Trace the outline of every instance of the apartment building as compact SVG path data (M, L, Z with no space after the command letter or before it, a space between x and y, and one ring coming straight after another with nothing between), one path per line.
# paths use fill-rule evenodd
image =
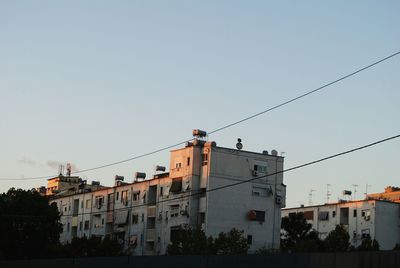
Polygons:
M379 243L381 250L391 250L396 244L400 244L400 207L398 203L382 200L377 200L367 199L369 200L346 201L342 200L341 202L312 206L282 209L282 217L288 216L292 213L297 213L302 212L308 223L312 224L312 228L319 233L321 239L325 239L329 232L335 229L335 225L343 225L350 235L350 241L352 245L356 247L360 245L363 238L368 236L372 239L376 239Z
M201 227L208 236L216 236L221 232L227 232L233 228L243 230L250 246L250 251L254 251L264 246L268 248L279 248L281 217L281 208L285 206L285 198L286 192L282 173L284 160L274 149L269 155L266 151L262 153L250 152L239 149L217 147L215 142L207 142L202 135L196 135L196 139L183 148L171 151L169 171L156 174L149 179L145 179L145 173L137 173L132 181L128 183L122 176L116 176L115 185L111 187L89 191L79 191L73 194L56 196L50 201L56 203L62 215L63 231L60 238L62 242L70 241L74 237L111 235L120 239L133 255L150 255L165 254L167 246L181 226Z

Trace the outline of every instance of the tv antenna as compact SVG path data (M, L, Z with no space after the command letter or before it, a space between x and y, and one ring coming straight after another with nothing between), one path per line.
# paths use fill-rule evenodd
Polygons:
M360 186L356 184L352 184L353 188L353 200L356 200L357 187Z
M308 202L309 200L309 205L312 206L313 204L313 199L312 201L313 197L313 192L317 191L313 189L311 189L308 195L309 195L309 199Z
M331 184L326 184L327 188L326 196L327 198L327 205L329 203L331 194L330 190Z
M368 188L372 186L368 184L366 184L365 189L365 199L367 199L368 192Z

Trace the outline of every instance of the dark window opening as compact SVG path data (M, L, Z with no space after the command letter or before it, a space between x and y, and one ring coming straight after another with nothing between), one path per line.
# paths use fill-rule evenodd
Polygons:
M353 217L357 217L357 209L354 209L353 212Z
M176 178L178 179L173 179L172 184L170 188L170 192L173 193L180 193L182 190L182 178Z
M247 238L247 244L250 245L252 244L252 235L248 235Z
M251 210L248 214L249 220L252 221L264 222L265 220L265 211Z
M310 211L306 211L303 213L304 219L309 220L314 220L314 211L312 210Z

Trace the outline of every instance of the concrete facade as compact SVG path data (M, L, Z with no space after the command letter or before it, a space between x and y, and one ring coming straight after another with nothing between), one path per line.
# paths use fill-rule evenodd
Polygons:
M208 236L216 236L221 232L227 232L233 228L243 230L252 252L262 247L279 248L281 217L281 209L285 204L286 188L283 181L283 157L267 154L217 147L215 143L195 139L194 143L188 143L184 148L171 151L169 172L154 175L150 180L133 180L130 184L117 179L115 186L88 192L79 192L66 196L55 197L50 201L56 203L62 215L63 231L61 235L61 242L70 241L73 237L110 235L121 240L133 255L152 255L165 254L166 248L180 226L201 227Z
M370 235L371 239L376 239L379 243L381 250L392 250L396 244L400 244L400 207L398 203L380 200L359 200L357 201L351 201L304 207L282 209L282 217L289 216L290 213L297 213L302 212L308 223L312 224L312 228L319 233L320 239L325 239L329 232L335 229L336 225L342 224L347 229L350 236L350 241L352 245L356 247L360 245L363 238Z

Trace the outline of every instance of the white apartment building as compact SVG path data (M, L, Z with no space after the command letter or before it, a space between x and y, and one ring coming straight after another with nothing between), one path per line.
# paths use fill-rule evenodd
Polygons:
M400 207L398 203L381 200L360 200L356 201L344 201L336 203L332 203L321 205L282 209L282 217L288 216L292 213L297 213L302 212L308 223L312 224L312 228L319 233L321 239L325 239L329 232L335 229L336 225L342 225L347 229L350 236L350 241L352 245L356 247L360 245L363 238L369 236L373 239L376 239L379 243L381 250L391 250L397 243L400 244Z
M207 142L200 137L183 148L171 151L169 172L157 174L150 179L140 179L144 174L139 173L136 179L129 183L123 182L121 177L117 176L115 186L92 191L83 191L66 196L55 197L50 201L56 203L62 215L63 231L61 235L61 242L70 241L73 237L110 235L121 239L133 255L148 255L165 254L167 246L180 226L202 227L207 236L216 236L221 232L227 232L234 228L243 230L252 252L264 246L268 248L279 248L281 219L281 208L285 206L286 187L283 183L283 159L274 149L270 155L265 151L261 153L252 152L236 149L217 147L215 142Z

